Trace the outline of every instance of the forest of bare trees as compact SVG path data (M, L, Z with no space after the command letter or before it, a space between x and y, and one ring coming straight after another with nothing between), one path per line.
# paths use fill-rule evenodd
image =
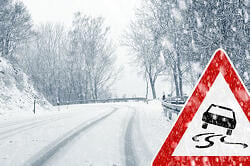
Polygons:
M143 0L142 6L136 10L136 18L132 21L126 36L125 45L129 47L135 54L135 62L140 65L141 69L148 74L147 77L150 81L152 73L156 79L157 75L163 72L172 77L171 81L175 86L175 94L170 93L169 95L184 96L184 86L189 86L193 87L195 83L198 79L202 71L215 50L219 48L225 49L235 65L242 79L249 88L250 83L249 78L249 69L250 65L249 50L249 37L248 2L244 0L236 1L204 0L200 1L194 0ZM162 67L161 60L164 57L164 67ZM153 92L155 88L153 84L150 84ZM154 78L152 83L156 82Z
M59 103L80 100L98 99L110 96L109 87L113 80L114 72L112 68L114 61L113 50L111 42L108 38L109 28L105 27L103 18L94 18L82 15L76 12L71 31L66 30L64 26L59 24L47 24L36 27L35 32L36 33L19 52L19 62L25 70L25 72L30 74L37 88L53 103Z
M142 0L141 6L136 9L135 16L124 35L122 42L122 46L128 47L131 52L132 57L146 83L146 97L148 97L148 88L150 86L153 98L157 98L156 89L156 83L159 76L164 75L168 76L169 80L174 86L174 90L166 93L170 96L183 96L185 87L193 87L197 81L203 69L216 49L222 48L228 53L241 77L248 88L250 87L249 74L250 66L249 43L249 6L247 0L231 1L209 0ZM103 17L92 17L76 12L71 26L64 26L66 25L50 23L33 26L31 16L22 2L10 0L0 0L0 55L21 67L32 80L35 86L48 100L54 104L71 101L107 98L111 96L110 88L114 81L117 74L114 69L115 55L115 50L110 37L110 28L105 25Z
M50 23L33 26L31 17L23 3L10 0L0 0L0 50L1 56L9 60L14 64L21 67L30 77L38 91L42 93L52 104L56 104L79 100L83 101L93 99L97 99L106 98L111 96L110 87L113 83L115 79L115 72L113 68L114 62L114 48L111 40L109 36L109 28L104 24L104 20L101 16L96 18L84 15L78 12L74 15L74 19L71 26L66 28L63 24L54 24Z

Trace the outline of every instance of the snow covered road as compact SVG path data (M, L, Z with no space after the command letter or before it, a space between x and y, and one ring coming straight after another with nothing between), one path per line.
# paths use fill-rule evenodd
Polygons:
M60 111L54 111L42 113L35 115L25 115L17 120L16 116L11 116L5 115L0 118L0 161L1 165L36 165L55 165L62 166L66 165L83 166L96 165L119 166L150 165L154 156L158 151L165 139L173 121L168 122L163 112L159 101L153 101L148 104L142 102L136 103L121 103L99 104L60 106Z

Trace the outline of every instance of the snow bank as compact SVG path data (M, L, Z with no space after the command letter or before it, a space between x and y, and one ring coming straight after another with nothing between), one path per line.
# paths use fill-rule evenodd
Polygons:
M160 149L168 135L177 116L173 116L173 120L170 120L165 116L161 102L157 100L152 100L154 101L151 101L147 104L141 103L143 104L137 106L137 112L139 112L139 118L141 131L146 142L148 147L147 147L151 152L154 155L156 155Z
M46 110L51 108L51 106L43 96L37 92L35 90L31 82L26 74L21 71L18 67L15 67L8 62L9 61L2 57L0 57L0 116L4 114L13 112L14 111L33 111L34 98L35 100L35 97L37 101L36 108L38 110L42 110L46 109Z

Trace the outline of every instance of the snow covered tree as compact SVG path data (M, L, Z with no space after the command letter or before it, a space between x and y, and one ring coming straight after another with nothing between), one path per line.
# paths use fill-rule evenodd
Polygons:
M108 38L109 29L105 27L102 18L94 18L77 14L73 23L72 31L68 32L64 26L59 24L46 24L36 27L36 33L19 51L18 61L24 69L31 77L38 90L43 93L50 102L54 104L70 101L77 101L81 100L83 102L87 100L94 99L105 98L110 96L110 89L109 89L116 77L116 73L113 69L114 60L114 50L110 40Z
M67 74L68 71L66 57L68 53L68 45L67 32L63 25L57 24L56 25L50 24L44 24L35 28L37 33L19 50L19 56L17 56L19 64L23 67L24 71L31 77L33 82L35 86L39 91L43 93L50 102L56 104L57 100L62 101L64 100L66 95L64 91L66 91L69 86L67 83L68 79Z
M158 35L157 40L158 43L161 43L161 47L159 47L160 50L165 62L166 68L172 71L171 72L175 87L175 92L176 96L183 96L183 85L184 75L191 69L189 61L190 57L189 56L191 51L190 48L190 36L187 32L187 26L184 20L183 14L186 9L186 1L180 1L172 0L168 1L158 0L146 0L145 4L149 17L151 17L149 24L154 28Z
M161 53L164 58L167 69L172 70L171 74L175 87L176 96L183 96L183 88L184 84L194 86L199 76L215 50L219 48L225 49L235 65L240 75L247 86L250 87L249 74L250 63L249 54L249 32L248 9L248 2L244 0L237 1L205 0L200 1L196 0L143 0L142 10L145 12L137 17L147 19L147 27L151 28L157 37L154 39L156 43L162 43L162 47L158 47ZM147 30L146 32L141 35L148 35Z
M244 0L234 1L208 0L204 0L200 1L196 0L192 0L189 6L189 11L186 15L186 20L189 20L189 25L193 26L188 30L192 35L194 42L196 60L200 61L201 65L204 68L214 51L218 48L222 48L226 51L236 67L236 68L244 82L249 86L250 83L249 78L250 61L249 50L249 26L248 13L249 9L248 2Z
M114 60L114 48L109 38L109 28L104 25L104 20L102 17L94 18L88 16L84 16L79 12L75 14L73 24L73 28L70 33L71 41L71 52L69 57L73 66L74 65L77 78L71 78L74 80L78 79L78 86L83 90L79 92L79 96L83 99L97 99L105 96L106 92L109 88L115 78L115 73L113 69Z
M125 39L123 42L123 44L129 47L131 51L135 56L134 61L137 65L139 65L142 70L144 76L145 81L150 83L153 99L154 97L155 100L156 96L155 84L158 77L165 69L165 67L162 62L160 56L161 56L160 52L160 48L161 46L158 39L160 36L158 32L155 28L155 26L150 26L152 21L150 16L148 15L147 10L141 9L142 10L137 9L136 19L130 24L130 28L129 30L126 34Z
M13 54L16 48L24 41L28 38L30 37L32 24L31 22L31 18L25 7L23 3L18 1L16 2L11 1L13 0L1 0L0 3L0 55L2 56L10 59L10 58Z

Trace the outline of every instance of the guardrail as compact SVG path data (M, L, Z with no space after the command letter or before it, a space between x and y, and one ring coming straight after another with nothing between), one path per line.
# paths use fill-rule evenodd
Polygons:
M183 108L183 104L172 104L165 101L162 101L162 105L166 116L171 120L172 118L172 113L174 113L178 114L182 109Z
M165 102L173 104L184 104L188 97L189 96L183 96L181 97L171 97L164 99L164 103Z
M181 105L166 103L168 102L162 102L162 106L165 108L170 110L173 111L178 114L181 110L183 106L181 103Z
M103 103L118 102L125 102L132 101L137 102L141 101L146 102L148 101L148 99L141 97L138 97L134 98L112 98L104 99L100 99L94 100L96 99L90 100L84 100L68 101L64 101L57 104L58 105L62 105L77 104L84 104L99 103Z

